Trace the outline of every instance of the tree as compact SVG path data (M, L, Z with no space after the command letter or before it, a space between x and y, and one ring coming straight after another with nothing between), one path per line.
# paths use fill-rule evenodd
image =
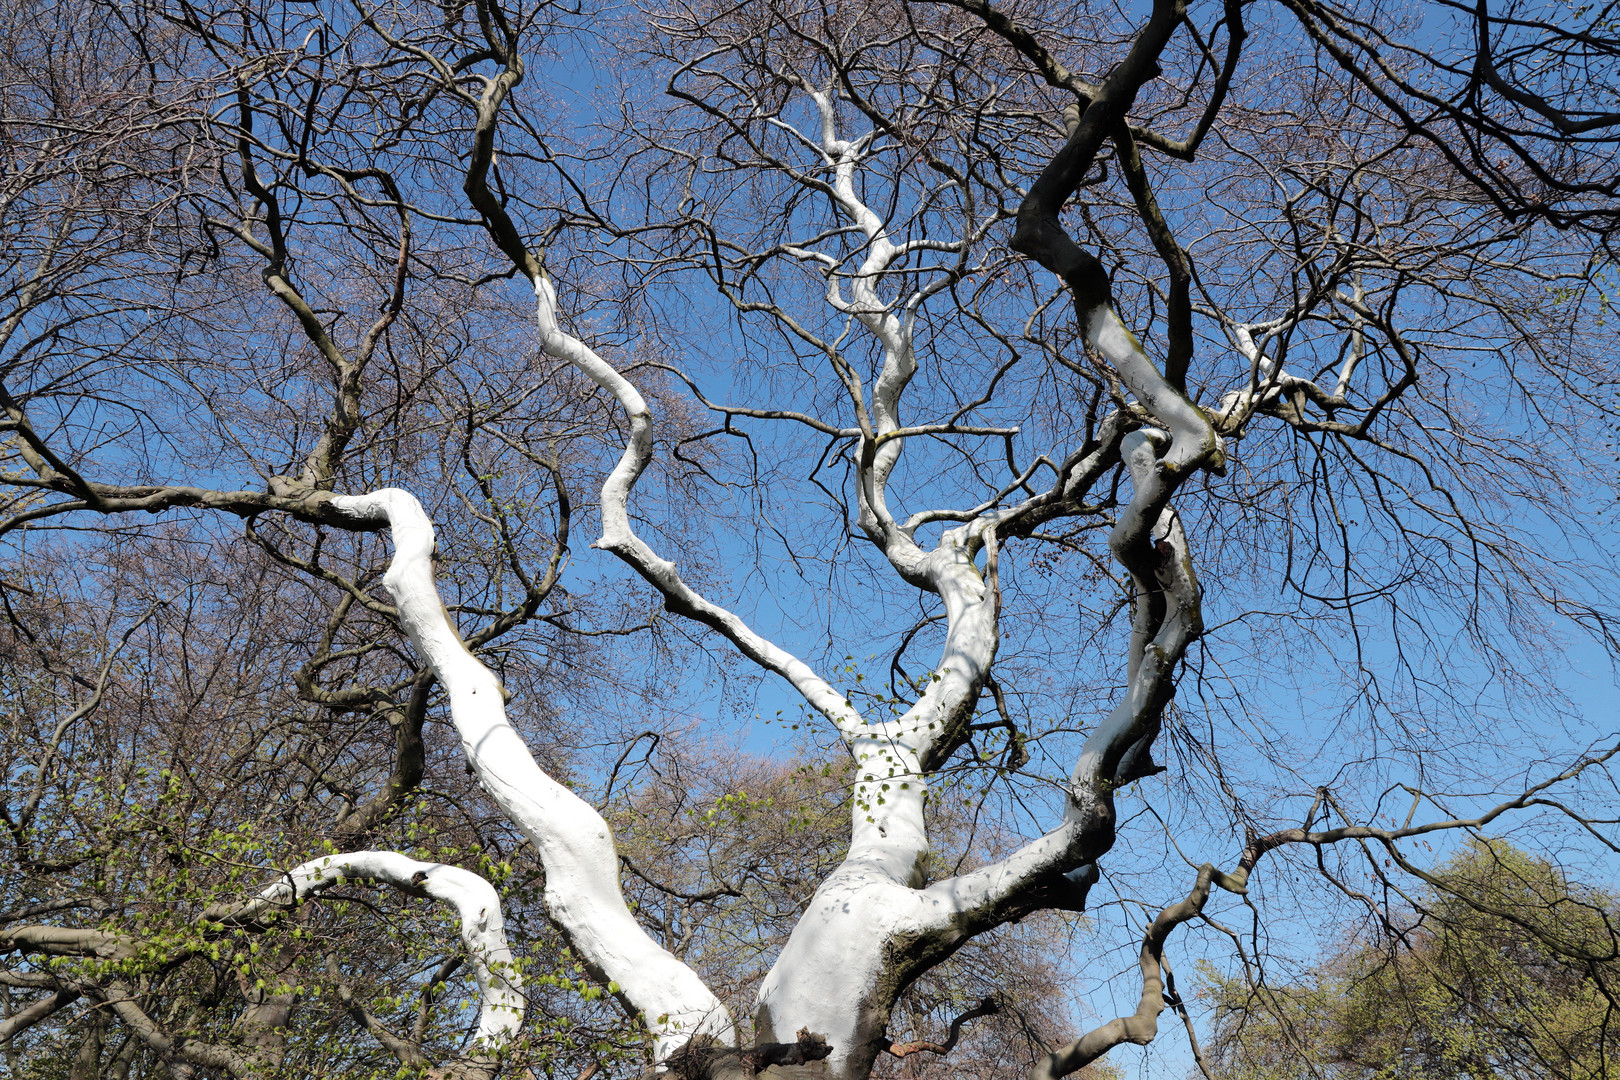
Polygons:
M733 749L706 748L660 755L659 775L635 789L610 817L627 877L624 886L632 904L663 946L705 975L705 980L726 1003L753 1001L773 955L791 935L799 914L822 879L839 865L848 826L849 760L809 760L787 765L737 756ZM1053 942L1063 945L1073 917L1047 917L982 936L911 985L897 1002L883 1071L891 1075L925 1075L1023 1076L1071 1024L1060 965L1054 963ZM931 823L936 845L954 848L975 823L939 814ZM1092 1076L1110 1075L1095 1067Z
M1473 842L1451 859L1418 892L1418 907L1382 941L1369 936L1354 939L1300 984L1270 986L1254 994L1238 981L1215 978L1208 989L1216 1009L1218 1034L1211 1048L1220 1075L1264 1076L1585 1077L1609 1075L1615 1059L1610 998L1615 966L1610 931L1617 907L1613 895L1574 885L1555 867L1504 843Z
M1203 925L1248 964L1301 867L1351 903L1382 911L1425 834L1527 822L1614 852L1600 806L1615 738L1558 715L1559 635L1578 632L1613 654L1614 547L1604 515L1615 399L1604 328L1617 206L1614 7L1359 14L1321 3L1155 0L1140 27L1109 8L983 3L652 5L621 26L558 6L146 2L131 7L14 5L6 37L3 374L8 702L4 814L16 860L6 879L4 1039L49 1072L254 1076L409 1068L450 1076L658 1065L695 1078L805 1064L853 1080L921 1041L946 1051L990 1008L962 1000L946 1031L902 1041L896 1006L979 949L1028 967L1015 926L1050 912L1113 917L1131 955L1124 1014L1039 1057L1036 1076L1062 1076L1154 1036L1167 1006L1196 1032L1164 956L1173 931ZM739 694L750 677L785 687L846 755L847 852L790 904L742 845L692 872L680 837L612 836L661 794L610 796L638 740L677 728L680 697L704 669ZM745 896L702 910L699 950L625 897L623 874L668 898ZM779 947L762 940L757 990L706 928L793 920ZM542 60L546 41L579 41L618 83L575 105L582 80ZM463 946L429 932L424 898L449 904ZM583 528L628 580L572 551ZM1247 941L1220 918L1227 906L1255 919Z

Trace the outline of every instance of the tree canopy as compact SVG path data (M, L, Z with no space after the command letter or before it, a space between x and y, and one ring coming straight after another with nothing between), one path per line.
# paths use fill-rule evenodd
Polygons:
M778 0L600 5L272 0L16 1L0 10L0 744L0 1060L20 1077L631 1076L1064 1075L1113 1067L1172 1011L1197 1060L1204 1019L1175 982L1178 955L1262 988L1316 923L1379 919L1433 965L1456 963L1522 900L1467 860L1431 870L1433 834L1467 836L1573 923L1518 920L1579 998L1560 1062L1603 1072L1613 1052L1582 1020L1609 1008L1610 906L1562 882L1615 879L1613 719L1586 708L1579 668L1608 686L1616 658L1614 235L1620 220L1620 44L1616 4L1343 5L1315 0L1154 0L1150 3ZM1365 979L1411 977L1410 958Z

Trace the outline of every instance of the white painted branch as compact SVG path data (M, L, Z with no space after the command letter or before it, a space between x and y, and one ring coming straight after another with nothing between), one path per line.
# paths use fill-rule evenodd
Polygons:
M801 1023L826 1034L834 1050L828 1064L835 1075L863 1076L900 983L916 974L910 960L1004 920L1010 904L1030 903L1030 888L1066 889L1069 901L1082 895L1090 880L1061 880L1104 851L1112 838L1111 797L1120 766L1134 751L1145 755L1171 674L1198 627L1197 591L1180 526L1167 504L1177 485L1198 467L1219 460L1220 441L1204 414L1166 381L1108 304L1082 319L1088 337L1164 431L1125 435L1132 420L1111 415L1098 431L1099 444L1066 460L1052 489L1006 511L988 505L944 533L937 547L927 552L890 516L885 489L903 444L899 402L916 369L912 338L914 305L884 303L878 285L907 250L891 242L883 219L860 199L856 178L868 144L839 138L832 96L797 80L820 110L823 157L833 170L832 195L841 214L866 237L865 260L853 270L828 269L829 302L873 333L884 353L872 394L873 431L865 436L859 463L860 525L907 581L938 593L945 602L948 628L942 657L915 705L896 721L866 727L849 740L857 765L852 843L848 857L818 890L758 993L761 1037L784 1038ZM1137 582L1139 621L1131 649L1131 689L1083 752L1073 781L1075 792L1058 827L990 867L923 889L915 873L927 843L923 817L924 780L963 717L972 712L994 659L999 638L995 559L998 526L1063 512L1068 500L1118 462L1124 452L1135 489L1111 536L1111 546Z
M830 193L841 217L864 237L864 256L858 267L845 271L841 260L824 259L830 305L859 322L878 341L884 358L871 392L872 428L865 435L859 465L860 525L906 581L938 593L945 602L948 630L942 655L914 706L896 721L859 727L840 725L856 762L851 849L841 873L875 876L893 882L910 882L927 843L922 814L925 772L937 766L931 755L942 740L949 742L973 707L994 658L998 638L997 601L974 559L995 537L988 521L981 520L947 532L935 549L926 552L893 517L887 505L887 482L899 459L908 430L901 425L900 399L917 369L913 337L916 308L933 286L917 290L903 303L886 301L878 290L884 274L908 254L924 250L957 251L968 242L931 239L895 244L884 220L858 193L857 177L874 144L874 131L850 140L839 133L834 91L818 89L800 75L784 72L816 105L820 141L795 131L800 140L814 147L833 173Z
M848 278L851 299L846 305L836 301L835 275L830 276L829 297L837 307L856 318L878 340L885 358L871 393L875 434L881 437L900 428L899 399L916 370L911 320L902 318L878 293L876 286L882 275L905 251L890 240L884 220L861 199L855 189L855 175L872 142L872 133L854 142L838 137L835 106L831 93L817 90L803 79L799 84L815 104L821 117L822 151L834 168L833 195L838 207L866 238L866 258ZM897 439L874 446L869 461L862 461L860 490L863 528L887 549L898 548L891 556L913 561L919 554L907 533L898 527L886 504L886 481L898 461L904 440Z
M506 717L502 688L494 675L465 648L440 600L432 573L433 527L417 500L404 490L386 489L368 494L333 498L333 507L368 523L386 519L397 551L384 581L398 605L400 624L449 694L452 717L468 760L487 793L537 847L546 870L545 900L550 914L599 979L617 984L625 1000L641 1013L655 1040L655 1054L661 1060L693 1035L706 1032L730 1044L736 1037L728 1011L691 969L651 939L631 915L620 891L617 855L608 825L594 808L544 773ZM598 379L641 401L633 389L609 369ZM634 477L617 470L610 480L627 490Z
M1087 342L1114 368L1151 416L1170 434L1170 444L1151 476L1145 478L1148 498L1144 503L1134 496L1131 505L1141 513L1151 512L1156 520L1158 505L1169 497L1165 479L1179 480L1193 469L1207 463L1217 464L1224 447L1203 412L1167 382L1132 332L1127 328L1109 303L1103 303L1084 316ZM1140 523L1132 521L1128 528L1140 530Z
M734 613L706 599L684 581L674 563L661 557L633 531L627 505L633 487L652 458L653 418L640 392L581 340L562 329L557 314L555 289L544 277L535 282L541 346L547 354L570 363L614 396L626 413L631 430L624 452L602 488L603 534L593 546L616 554L658 589L673 610L704 623L727 638L749 658L788 681L814 709L828 717L848 737L862 729L861 715L847 700L800 659L761 636Z
M1357 313L1352 321L1349 346L1334 387L1331 392L1312 380L1289 372L1268 355L1255 340L1254 326L1230 325L1227 331L1237 350L1250 363L1250 385L1224 395L1213 415L1230 430L1241 427L1255 410L1273 404L1284 394L1300 395L1328 409L1345 409L1353 407L1347 395L1364 350L1364 320L1357 310L1361 304L1359 288L1353 297L1340 297ZM1278 327L1289 325L1293 318L1275 321Z
M887 504L887 483L903 448L900 401L917 368L914 350L915 309L929 289L919 290L901 307L904 317L878 295L877 283L897 260L926 247L953 251L967 241L918 240L895 245L881 216L858 195L855 179L871 145L871 135L852 141L839 137L833 96L800 79L800 86L816 105L821 121L823 154L834 167L834 198L843 214L867 238L867 257L849 278L852 302L847 309L875 336L883 350L883 364L871 391L876 443L860 460L861 525L906 580L938 593L945 602L949 630L942 655L918 701L906 714L851 743L859 767L852 859L865 847L872 855L884 850L892 875L927 846L921 827L922 765L930 765L930 751L947 732L960 710L972 708L993 661L998 639L997 602L974 560L988 539L993 544L993 526L984 519L947 532L933 551L925 552L894 519ZM897 832L916 844L908 860L897 858ZM918 822L914 835L899 820L914 814ZM906 785L897 801L895 793L901 782ZM869 782L879 785L873 790L858 786Z
M475 1036L479 1048L496 1051L517 1033L523 1018L525 1003L521 991L521 977L515 968L505 935L499 896L493 886L477 873L442 864L421 862L394 851L360 851L329 856L303 863L260 892L257 902L231 913L233 920L254 919L266 908L288 906L317 895L346 880L375 880L452 905L460 920L460 930L480 991L479 1021Z

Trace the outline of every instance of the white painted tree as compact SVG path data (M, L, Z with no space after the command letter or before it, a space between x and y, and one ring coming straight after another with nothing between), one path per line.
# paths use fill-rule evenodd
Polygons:
M113 909L39 885L70 863L37 852L40 813L60 815L73 798L52 792L74 725L92 724L114 668L109 651L91 698L7 760L35 794L5 806L18 854L17 904L6 903L6 1043L72 1012L126 1028L132 1060L176 1075L280 1076L306 995L289 980L247 979L228 1009L221 992L157 1012L153 973L220 960L218 942L291 921L339 885L369 879L455 907L479 995L467 1041L442 1065L367 1009L326 959L345 1009L401 1066L491 1077L523 1049L525 999L495 886L472 870L337 843L385 835L427 773L424 722L439 687L469 774L543 865L545 917L591 978L647 1035L646 1065L691 1076L748 1075L775 1066L861 1080L898 1055L893 1008L914 982L972 939L1046 910L1082 912L1103 875L1140 854L1119 849L1122 802L1163 771L1153 755L1206 627L1195 543L1243 547L1253 525L1222 532L1223 486L1286 460L1291 447L1312 448L1278 500L1322 492L1341 538L1338 593L1313 598L1352 612L1370 596L1443 594L1448 572L1472 570L1475 608L1499 591L1537 610L1607 627L1605 606L1567 593L1533 533L1500 527L1489 499L1579 505L1579 470L1547 463L1569 440L1503 405L1523 401L1589 423L1612 424L1611 378L1586 335L1614 214L1618 118L1574 84L1578 63L1614 68L1617 50L1600 36L1611 10L1554 20L1479 9L1463 36L1469 64L1440 57L1426 75L1380 57L1392 30L1297 2L1256 17L1255 5L1156 1L1142 28L1104 32L1117 13L1029 10L966 1L872 6L746 4L648 13L636 70L667 77L669 109L649 126L629 107L614 144L637 172L616 176L547 144L546 106L515 101L537 20L562 14L504 8L142 8L139 19L115 25L109 7L73 30L125 42L117 77L87 81L113 120L95 127L94 100L33 104L12 126L28 151L8 172L18 224L6 349L5 526L21 550L43 522L193 509L246 519L249 537L277 564L333 590L327 629L293 676L300 702L365 715L389 733L386 768L343 798L326 855L312 851L254 899L212 905L171 938L31 921L64 908ZM848 850L769 962L749 1018L735 1018L700 973L637 919L620 886L620 860L604 813L545 769L510 719L493 643L552 612L570 527L564 478L596 466L590 454L564 460L555 430L588 427L621 435L595 506L600 537L676 617L786 685L840 740L852 762ZM637 492L662 455L679 455L652 402L674 392L661 380L673 370L699 403L736 424L807 428L847 467L838 515L891 582L924 599L925 623L943 623L937 658L894 702L862 697L683 576L679 552L643 537L654 515ZM320 418L286 436L281 459L267 445L278 421L219 425L263 476L261 488L211 486L218 464L157 466L61 404L77 352L93 357L94 375L182 336L162 319L113 344L72 329L157 305L166 281L248 258L314 358L327 396ZM1359 803L1306 767L1275 809L1231 788L1218 761L1205 778L1229 831L1188 827L1179 871L1155 869L1137 942L1133 1008L1048 1053L1037 1077L1064 1076L1124 1044L1148 1044L1167 1007L1188 1018L1163 958L1170 935L1202 917L1214 890L1245 897L1261 860L1273 852L1366 851L1364 874L1421 873L1406 841L1448 830L1481 830L1512 812L1552 808L1615 850L1581 795L1620 747L1559 748L1526 785L1510 770L1453 808L1420 768L1404 821L1380 823L1377 795ZM1024 736L995 674L1016 551L1082 551L1089 531L1113 565L1106 587L1131 612L1111 648L1122 679L1049 779L1053 806L1011 850L931 863L930 795L989 725L1008 732L1010 772ZM812 387L757 405L715 405L650 317L635 340L617 341L578 312L592 251L606 251L646 290L688 284L695 271L746 326L763 326ZM432 419L401 422L424 388L489 378L437 340L501 277L524 278L534 292L538 354L579 378L535 377L513 399L432 397ZM485 566L511 568L503 602L440 596L434 524L423 507L450 467L466 472L461 503L496 538ZM1343 505L1383 514L1392 552L1440 546L1439 581L1366 590ZM1315 158L1266 125L1299 58L1335 101L1353 102L1368 117L1329 131L1325 103L1302 122L1326 147ZM344 644L349 619L368 618L408 638L412 658L350 687L340 665L393 646ZM527 490L503 494L506 459L550 483L557 524L549 541L521 540ZM393 549L380 595L363 549L341 573L322 560L326 537L386 530ZM1500 402L1445 382L1459 356L1496 353L1508 375ZM145 208L134 225L100 223L105 273L77 218L99 190ZM513 419L549 378L571 423L524 427ZM635 220L595 186L634 179L665 212ZM227 376L165 360L211 413ZM559 165L559 214L519 188L537 164ZM1494 665L1512 615L1466 616ZM359 254L297 247L332 219ZM1376 493L1332 502L1337 477L1316 471L1331 460ZM1230 517L1280 513L1247 479ZM1530 470L1483 495L1458 492L1508 463ZM1256 57L1244 20L1292 27ZM1551 40L1580 57L1533 68ZM1217 213L1177 178L1235 201ZM1039 376L1006 377L1027 350ZM1217 239L1178 240L1182 219ZM1114 273L1075 238L1106 245ZM1448 320L1448 343L1413 321Z

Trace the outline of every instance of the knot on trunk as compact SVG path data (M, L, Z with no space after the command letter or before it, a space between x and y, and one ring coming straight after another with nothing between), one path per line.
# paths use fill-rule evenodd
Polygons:
M674 1080L750 1080L761 1075L770 1080L821 1080L826 1070L822 1063L830 1054L832 1049L823 1036L802 1028L792 1043L763 1043L741 1050L723 1046L713 1036L702 1035L695 1037L672 1054L665 1063Z

